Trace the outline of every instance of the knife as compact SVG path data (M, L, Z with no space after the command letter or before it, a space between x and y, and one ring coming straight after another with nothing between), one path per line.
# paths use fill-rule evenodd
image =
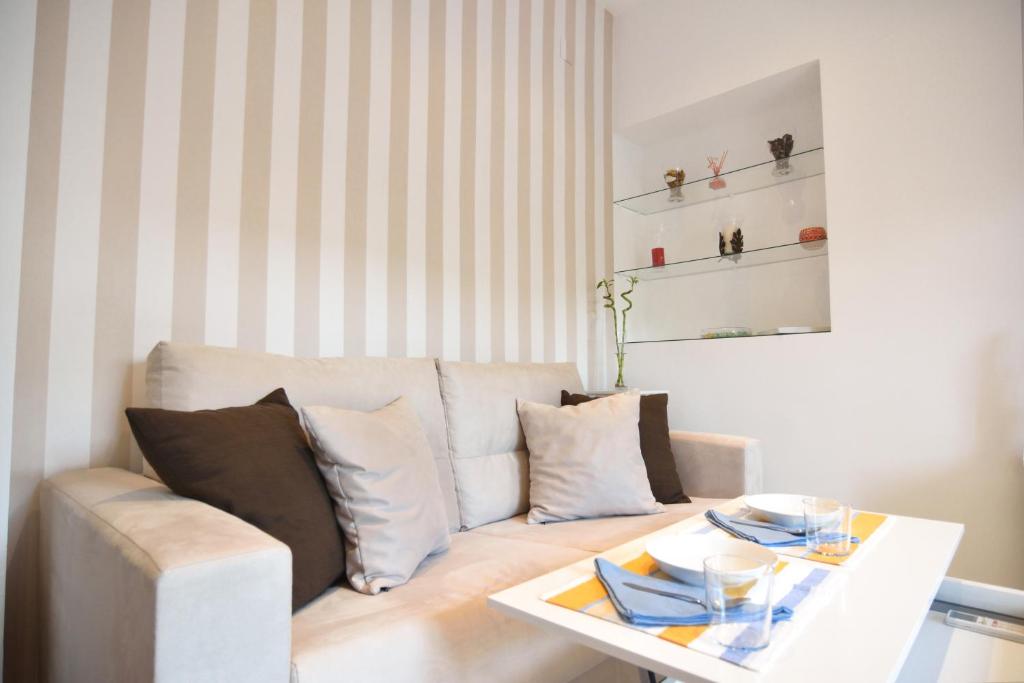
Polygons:
M706 608L706 604L703 600L689 595L662 590L630 582L623 582L623 586L636 590L683 601L695 604ZM729 598L726 603L726 608L729 609L749 602L749 598Z
M623 585L629 588L665 597L676 599L706 607L705 602L695 597L684 594L666 591L629 582L623 582Z
M797 527L789 527L756 520L745 519L729 518L726 522L762 528L789 533L796 536L801 536L806 535L806 529Z

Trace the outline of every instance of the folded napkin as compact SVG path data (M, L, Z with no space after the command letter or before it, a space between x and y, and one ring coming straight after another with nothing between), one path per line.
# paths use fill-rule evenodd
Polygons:
M710 622L710 617L703 605L643 591L624 585L629 583L664 592L683 595L705 601L705 589L673 581L638 574L624 569L602 558L595 558L596 574L608 593L611 601L621 618L631 624L639 626L682 626L705 625ZM728 609L726 613L731 621L757 620L763 613L758 608L745 604ZM793 614L791 608L778 606L773 609L773 621L789 620Z
M807 541L804 529L787 530L783 527L750 520L743 519L740 515L729 515L712 510L708 510L705 514L706 519L715 526L738 538L768 547L780 547L805 546ZM818 538L825 542L837 542L843 539L843 534L837 533L818 534ZM859 543L860 539L852 537L850 542Z

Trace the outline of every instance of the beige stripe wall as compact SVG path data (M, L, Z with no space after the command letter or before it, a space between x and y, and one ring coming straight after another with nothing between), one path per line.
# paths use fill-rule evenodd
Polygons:
M35 39L36 8L33 2L0 3L0 81L5 85L4 105L0 109L0 197L23 198L26 194L28 134L32 95L33 50ZM25 202L16 200L0 202L0 585L6 584L6 558L9 546L7 528L11 480L11 436L14 409L13 401L19 308L18 295L21 274L22 228L25 217ZM0 616L5 611L5 596L0 592ZM0 636L4 633L0 619ZM0 665L4 657L0 650Z
M140 460L123 422L123 406L144 401L143 360L153 344L164 338L304 355L424 355L473 360L576 361L591 387L605 384L605 334L593 287L610 269L610 17L596 0L29 0L14 0L3 12L30 25L18 60L13 44L3 52L26 86L24 114L6 112L4 186L24 198L4 214L4 245L21 253L4 275L5 354L2 453L11 462L6 579L5 680L34 680L38 675L35 559L38 547L36 493L41 478L69 468L110 465L139 468Z
M10 491L8 527L4 643L4 680L33 679L35 661L20 654L36 652L38 639L38 624L35 611L38 582L34 569L38 548L38 516L33 507L36 488L43 477L46 458L47 383L58 182L58 173L61 161L61 126L68 38L69 1L54 1L39 4L35 32L34 69L29 124L20 287L19 295L15 370L13 388L13 420L10 453ZM83 438L83 465L88 463L88 441Z

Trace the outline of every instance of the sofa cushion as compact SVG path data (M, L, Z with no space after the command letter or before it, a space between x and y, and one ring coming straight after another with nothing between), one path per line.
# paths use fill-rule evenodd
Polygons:
M424 428L433 453L451 530L458 530L459 517L444 414L439 392L436 368L432 359L340 358L297 358L265 353L161 341L148 356L146 377L148 402L151 407L188 411L245 404L277 387L284 387L294 406L323 405L362 411L376 410L403 395L411 401Z
M641 454L638 427L641 397L636 393L621 393L576 406L560 407L518 400L518 411L529 451L530 500L529 523L541 523L609 516L661 513L663 508L654 498Z
M294 616L292 636L292 683L318 683L322 681L418 681L559 682L570 681L605 659L595 651L552 636L518 620L507 617L485 605L487 595L590 556L584 551L468 533L453 535L449 552L426 560L409 583L373 597L342 587L331 590Z
M283 390L277 389L254 405L190 412L148 408L128 408L126 412L134 436L158 473L175 493L204 502L237 516L289 546L292 556L292 605L295 610L310 601L338 579L344 571L344 553L341 533L334 519L331 502L296 414Z
M662 503L685 503L691 501L684 493L672 451L667 412L668 393L642 395L640 399L639 434L641 451L651 488L656 500ZM584 394L572 394L563 390L561 394L561 404L576 406L596 399Z
M667 504L663 514L610 517L544 524L528 524L524 514L476 528L470 534L488 535L509 540L523 541L582 550L595 553L602 552L641 536L658 530L692 516L704 513L708 509L721 504L728 499L692 498L692 502L685 504Z
M350 584L362 593L377 594L382 590L404 584L427 556L447 550L449 543L446 515L429 445L410 402L403 397L373 412L354 411L324 406L306 406L302 411L316 454L319 467L333 500L335 513L346 540L346 568Z
M571 363L482 363L438 361L441 394L445 410L463 528L471 528L527 512L529 480L526 444L516 410L516 400L521 399L558 406L562 389L578 392L583 390L576 365Z

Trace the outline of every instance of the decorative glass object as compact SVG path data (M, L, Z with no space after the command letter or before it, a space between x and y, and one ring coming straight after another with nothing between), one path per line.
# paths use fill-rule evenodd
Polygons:
M738 225L734 224L719 233L719 252L721 256L737 255L742 253L744 240L741 228Z
M772 174L778 176L788 175L790 172L789 157L794 147L794 139L791 134L787 133L781 137L768 141L770 150L775 160L776 167Z
M719 157L706 156L708 163L708 167L712 172L714 176L709 183L709 187L713 190L719 190L726 187L726 181L719 176L723 167L728 153L728 149Z
M715 223L718 229L718 244L720 256L738 255L743 252L744 244L744 238L742 230L743 217L738 208L738 202L731 194L716 211Z
M683 200L682 188L685 181L685 172L680 168L666 170L663 177L670 191L669 196L669 201L679 202Z

